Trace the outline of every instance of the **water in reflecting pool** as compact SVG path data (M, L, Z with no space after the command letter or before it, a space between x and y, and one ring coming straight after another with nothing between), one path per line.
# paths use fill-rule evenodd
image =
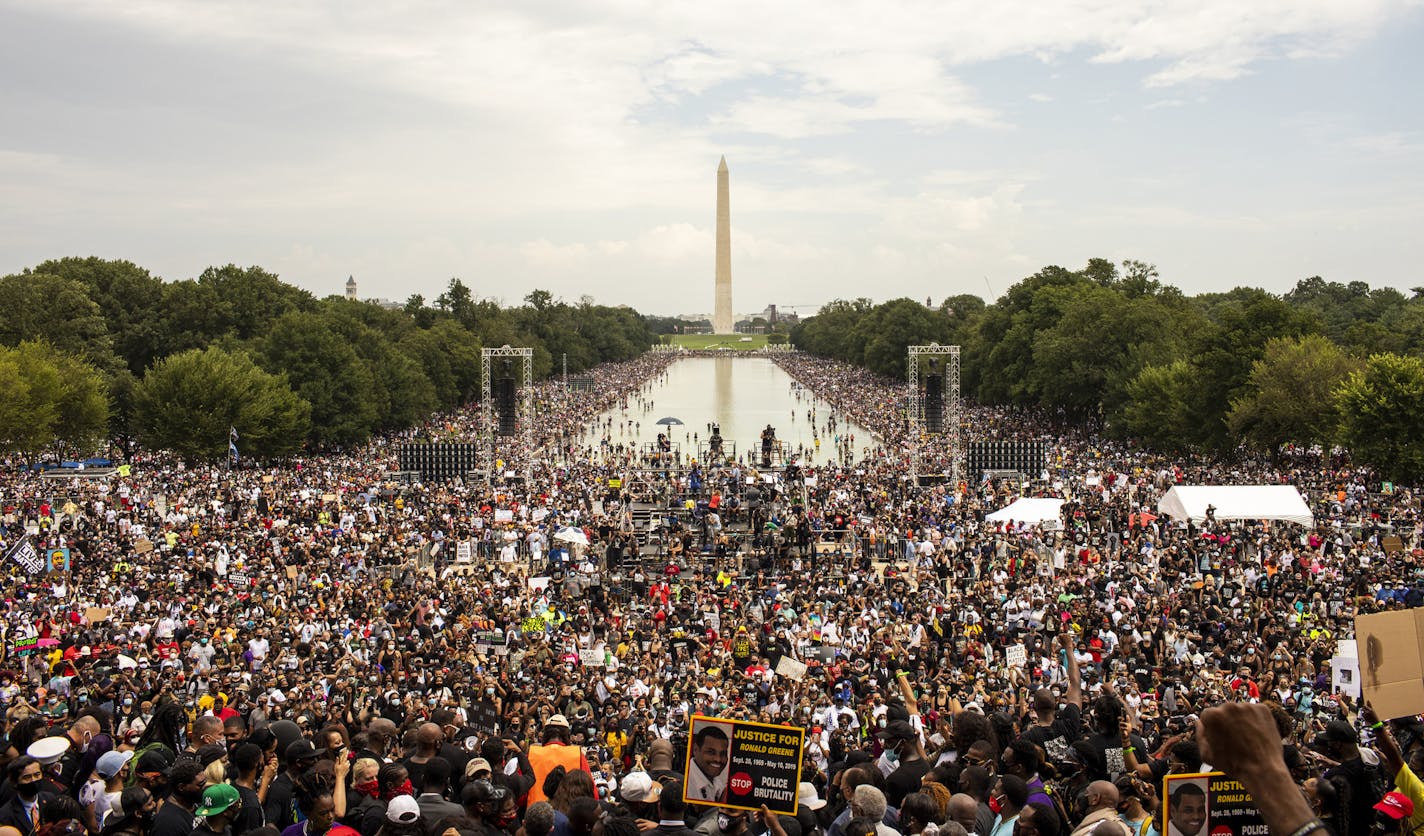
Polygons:
M599 429L614 444L634 444L641 450L644 443L654 443L662 427L655 422L669 416L684 423L672 428L672 440L687 455L695 455L699 443L705 444L712 424L719 423L722 437L745 459L757 451L762 430L769 424L775 428L777 438L807 461L820 464L837 459L837 441L852 445L857 458L875 443L870 432L831 410L830 406L799 386L768 358L730 357L691 357L673 363L662 378L650 385L643 396L644 401L630 400L626 409L604 413L602 421L612 420L612 427ZM591 429L585 440L598 438Z

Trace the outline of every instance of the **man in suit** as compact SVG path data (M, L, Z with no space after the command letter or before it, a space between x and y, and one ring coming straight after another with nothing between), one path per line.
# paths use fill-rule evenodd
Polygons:
M456 816L465 816L465 810L461 805L448 801L445 796L448 789L452 766L444 757L432 757L426 764L422 781L422 791L416 798L422 819L425 823L427 831L433 834L437 834L445 830L443 823L445 819Z
M659 819L656 829L652 832L657 836L693 836L693 831L687 827L685 819L687 806L683 798L683 788L679 782L671 782L662 789L658 802L658 811Z
M40 788L44 780L40 761L23 754L10 763L7 775L16 792L16 796L0 808L0 826L9 826L17 828L23 836L31 836L38 828L41 807L56 796Z

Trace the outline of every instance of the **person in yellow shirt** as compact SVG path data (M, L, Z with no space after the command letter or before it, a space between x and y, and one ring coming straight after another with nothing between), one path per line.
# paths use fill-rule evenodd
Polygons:
M1396 789L1412 803L1408 830L1416 836L1424 836L1424 783L1405 761L1388 725L1380 721L1372 707L1366 704L1360 715L1374 732L1376 747L1382 758L1388 774L1392 775ZM1415 765L1421 766L1416 754Z

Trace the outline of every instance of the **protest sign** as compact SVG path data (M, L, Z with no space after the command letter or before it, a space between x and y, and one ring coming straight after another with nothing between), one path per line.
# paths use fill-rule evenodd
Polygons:
M1332 689L1336 692L1358 699L1361 695L1359 661L1356 657L1340 656L1330 658L1330 663L1332 678Z
M70 571L70 548L53 548L46 551L47 569L48 572L66 572Z
M44 564L28 536L20 540L10 551L6 557L7 561L13 561L32 574L40 572L44 568Z
M780 675L785 676L795 681L801 681L807 672L807 665L788 656L782 656L776 665L775 672Z
M493 703L487 700L482 700L472 705L470 711L470 724L480 730L489 734L497 734L500 720L500 716Z
M1168 836L1266 836L1269 832L1256 805L1243 785L1219 772L1169 775L1164 778L1162 795L1163 817L1168 823Z
M92 625L100 623L109 620L111 613L110 608L90 607L85 610L85 621Z
M153 551L153 546L152 542L146 539L139 539L134 543L133 550L136 554L145 554Z
M596 649L580 649L579 654L580 664L586 667L603 667L605 663L605 655L604 651Z
M689 803L755 811L764 805L777 814L795 815L797 808L797 796L804 745L804 729L700 716L692 717L683 780L684 800Z
M38 637L28 637L30 638L17 639L10 643L9 652L12 655L22 657L28 656L34 653L38 650Z
M1026 663L1026 651L1025 646L1020 644L1007 647L1005 651L1005 663L1010 667L1023 667Z
M464 540L457 543L455 563L460 564L468 564L473 562L473 540Z
M1381 719L1392 719L1424 712L1424 607L1356 616L1355 633L1363 697L1370 703Z

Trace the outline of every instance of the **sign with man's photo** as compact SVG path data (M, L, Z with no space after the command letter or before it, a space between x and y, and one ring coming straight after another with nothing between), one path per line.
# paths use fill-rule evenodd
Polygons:
M763 804L776 813L795 815L797 808L797 796L804 745L804 729L694 715L691 723L683 784L684 800L689 803L758 811Z

